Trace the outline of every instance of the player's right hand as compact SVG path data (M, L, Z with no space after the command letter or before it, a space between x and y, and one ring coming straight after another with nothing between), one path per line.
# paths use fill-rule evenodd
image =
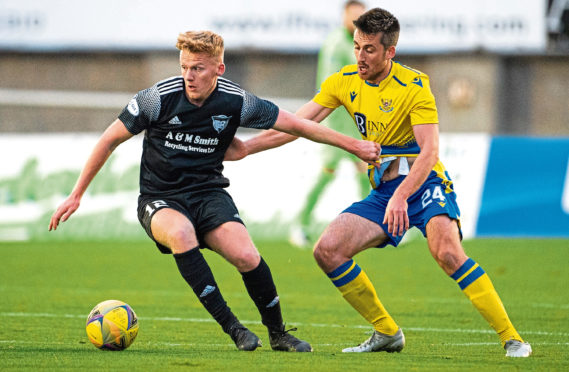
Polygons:
M73 196L69 196L57 209L52 216L50 222L48 230L56 230L58 226L60 221L65 222L70 216L72 214L79 208L80 204L80 199Z
M381 153L381 147L378 143L371 141L363 140L359 140L358 143L356 152L353 153L367 163L375 165L378 161Z

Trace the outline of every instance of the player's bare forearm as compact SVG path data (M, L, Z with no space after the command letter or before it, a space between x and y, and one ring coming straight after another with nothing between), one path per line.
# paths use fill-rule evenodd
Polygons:
M394 194L406 200L410 196L421 187L424 182L439 159L439 148L438 125L434 124L427 124L423 125L416 125L414 128L415 137L421 150L408 174L396 190Z
M244 142L246 149L248 155L256 153L281 146L295 140L299 137L294 135L271 129L264 132L259 135L252 138Z
M57 229L59 222L64 222L80 207L80 201L88 186L117 146L132 136L126 129L123 123L118 120L114 122L108 127L96 144L91 153L71 193L68 197L57 209L51 217L48 229L51 231Z
M358 140L335 131L310 120L302 119L288 112L281 110L277 119L274 129L288 133L292 135L304 137L313 141L338 147L355 155L367 162L375 162L378 158L380 152L380 148L379 144L369 141Z
M239 144L232 144L225 156L224 160L239 160L246 156L270 149L278 147L297 139L299 134L292 134L277 130L268 130L259 135L252 138L244 142L244 148L238 149ZM319 105L312 101L309 101L300 108L296 113L299 118L308 119L316 122L320 122L334 110ZM280 115L283 110L279 110L279 116L282 122L282 116Z
M409 229L409 219L407 211L408 206L407 199L424 183L432 169L438 160L438 125L434 124L427 124L423 125L416 125L413 129L418 144L421 150L412 167L408 174L395 191L389 201L385 213L383 223L388 225L388 232L392 234L401 236L405 231Z
M73 190L71 193L81 197L92 180L105 163L111 154L119 144L132 137L132 136L121 121L118 119L110 125L101 136L92 151L85 165Z
M394 196L407 200L414 192L418 190L425 181L438 160L438 154L430 151L424 151L421 148L421 153L414 162L408 174L395 191Z

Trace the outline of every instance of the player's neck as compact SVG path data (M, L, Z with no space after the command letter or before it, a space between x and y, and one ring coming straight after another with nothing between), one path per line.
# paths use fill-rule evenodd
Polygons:
M389 59L385 67L377 77L373 79L366 79L367 82L373 85L378 85L390 74L392 66L392 61L393 60Z

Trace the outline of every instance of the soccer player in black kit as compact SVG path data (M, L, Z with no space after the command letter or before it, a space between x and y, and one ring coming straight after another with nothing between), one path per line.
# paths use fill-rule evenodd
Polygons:
M89 184L117 146L140 132L145 131L140 171L139 221L162 253L172 253L181 274L206 309L235 343L238 349L252 351L261 345L260 339L240 323L225 302L212 273L199 248L209 248L219 254L236 267L241 274L248 293L260 312L262 322L268 329L270 344L273 350L308 352L313 350L310 344L293 336L284 327L278 294L269 268L254 245L231 197L225 190L230 181L222 175L224 154L230 146L241 146L240 141L233 141L238 126L263 129L274 129L338 147L350 152L369 163L378 160L380 149L375 143L351 138L282 110L272 103L243 90L236 84L220 77L225 72L223 38L209 31L192 32L179 34L176 47L180 50L181 75L164 80L136 94L98 141L86 163L70 196L60 205L51 218L48 230L54 230L79 207L80 201Z

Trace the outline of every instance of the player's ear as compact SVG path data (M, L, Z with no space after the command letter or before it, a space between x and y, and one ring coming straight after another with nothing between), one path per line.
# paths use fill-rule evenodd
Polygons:
M386 53L386 57L389 59L393 59L395 56L396 52L396 48L395 46L391 46L387 48Z
M223 62L218 65L217 76L222 76L224 74L225 70L225 65Z

